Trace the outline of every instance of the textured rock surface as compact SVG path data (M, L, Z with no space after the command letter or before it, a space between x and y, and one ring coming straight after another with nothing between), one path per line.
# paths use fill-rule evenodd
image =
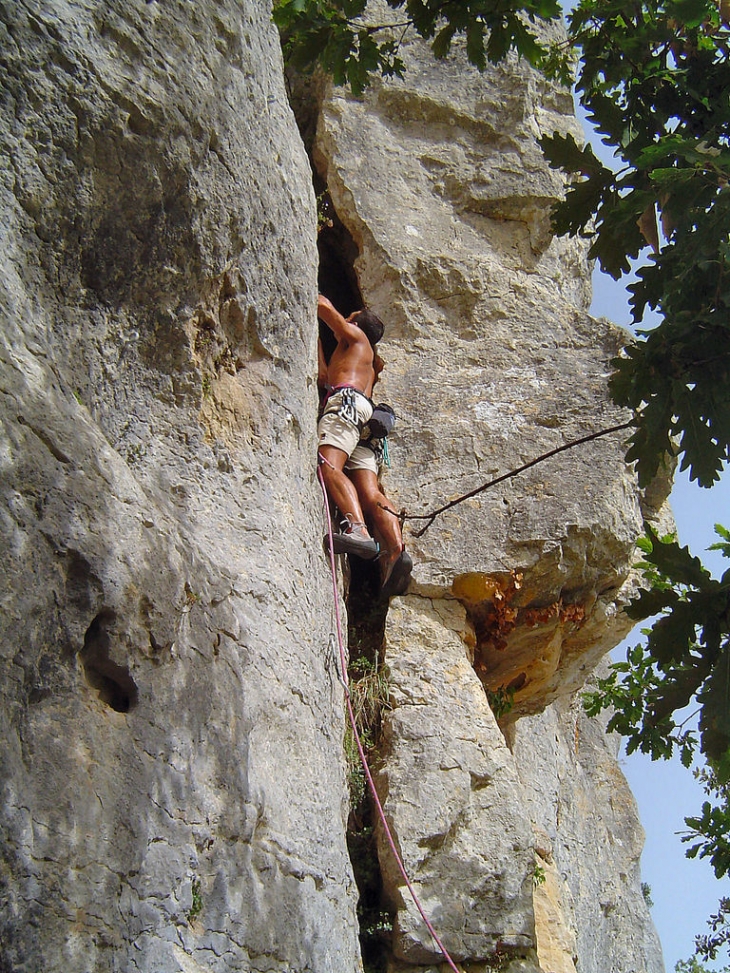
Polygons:
M360 969L352 873L346 852L342 693L331 645L332 607L321 543L320 499L314 477L316 217L309 168L286 101L279 51L265 5L244 0L185 2L19 0L0 4L2 106L0 192L0 521L5 570L0 581L0 836L0 967L1 971L355 973ZM515 684L518 715L536 712L582 683L593 662L625 629L619 608L640 518L636 490L615 438L555 460L438 518L421 539L408 538L417 564L412 593L392 605L385 638L394 691L379 779L391 823L425 905L469 973L485 973L499 961L512 973L604 973L617 939L615 970L658 973L662 965L638 885L636 821L600 726L580 719L565 700L500 732L483 688ZM569 99L511 63L481 78L458 55L438 66L411 44L408 83L378 84L363 101L330 94L323 105L315 156L356 247L359 287L389 324L384 392L402 416L388 489L414 514L429 509L550 448L619 418L605 396L605 367L619 340L610 327L587 318L588 272L581 246L551 240L547 212L561 185L543 163L534 136L573 125ZM397 914L391 970L433 972L439 959L383 851L383 878ZM546 881L533 890L536 862Z
M541 766L507 750L468 662L488 690L515 694L510 721L541 710L580 687L597 660L628 631L621 609L632 583L630 567L642 517L635 480L623 462L621 436L614 435L561 455L438 516L418 538L419 521L406 522L407 538L416 566L409 594L392 607L386 625L386 661L392 668L394 711L388 718L379 787L425 907L433 913L446 946L475 973L494 963L549 973L604 972L617 917L633 909L637 916L614 968L659 971L663 967L635 870L639 837L610 866L611 897L602 885L599 860L584 870L589 831L597 849L638 824L632 807L619 819L607 811L598 829L581 789L574 828L584 814L585 844L577 849L566 834L559 855L546 840L547 822L529 803L543 785ZM589 275L583 243L551 238L548 213L563 186L542 158L536 139L541 134L575 129L570 98L513 61L482 75L467 66L462 51L435 66L425 46L406 45L407 79L379 82L360 100L334 90L324 92L313 156L358 254L354 262L362 297L386 322L386 369L375 397L393 402L401 420L391 446L394 467L385 480L396 508L421 515L540 455L624 419L607 397L608 360L617 352L622 336L609 323L588 317ZM396 910L393 971L438 961L438 951L412 906L382 840L381 860L387 897ZM592 770L618 776L614 756L601 749L599 727ZM537 866L546 881L531 894ZM598 780L595 800L611 800Z
M529 819L525 816L515 764L489 707L484 690L466 654L463 635L467 625L463 608L456 602L415 597L399 599L389 612L386 652L390 674L392 709L386 720L379 787L386 796L384 808L415 890L447 950L455 960L483 961L493 957L498 946L529 949L534 937L532 898L534 863L533 841ZM398 888L394 952L399 958L420 964L438 959L441 954L407 893L382 834L379 852L387 889Z
M644 836L637 817L636 804L618 764L619 739L606 736L603 721L586 718L579 700L557 702L542 715L517 721L512 752L524 784L525 808L537 829L536 846L546 865L546 886L535 893L554 898L545 910L544 939L553 957L563 957L563 967L554 961L542 968L560 973L572 973L571 958L579 971L610 969L615 973L663 969L661 949L640 888L639 861ZM565 927L575 932L575 942L564 936ZM538 953L542 930L538 922Z
M265 970L342 972L359 968L354 888L345 844L341 693L328 647L331 609L321 553L318 490L313 474L315 396L314 387L315 216L310 171L285 97L277 37L260 3L13 3L0 6L3 104L1 199L2 550L0 605L2 764L0 907L0 968L14 973Z

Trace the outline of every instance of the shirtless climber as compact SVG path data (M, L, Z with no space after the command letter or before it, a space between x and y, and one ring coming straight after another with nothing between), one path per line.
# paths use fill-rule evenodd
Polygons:
M337 344L327 365L320 342L319 355L319 381L328 391L318 427L320 461L327 492L343 516L344 532L334 537L335 553L352 553L369 560L379 555L382 598L402 594L407 589L413 562L404 548L399 520L389 509L389 504L378 483L378 462L375 451L361 440L361 433L372 415L373 405L370 399L383 363L374 350L384 331L383 323L369 309L356 312L345 319L326 298L320 295L318 301L318 316L334 334Z

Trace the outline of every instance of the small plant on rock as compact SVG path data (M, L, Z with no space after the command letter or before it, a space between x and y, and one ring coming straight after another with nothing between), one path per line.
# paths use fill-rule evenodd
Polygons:
M187 921L189 925L193 923L197 917L201 914L203 906L200 881L197 878L192 881L191 895L192 893L192 903L187 915Z
M487 697L489 705L496 719L498 720L509 713L513 707L514 701L515 690L503 686L493 691L487 689Z

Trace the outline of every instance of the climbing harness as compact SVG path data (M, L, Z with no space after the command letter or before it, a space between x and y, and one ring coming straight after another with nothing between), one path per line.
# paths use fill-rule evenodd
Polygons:
M351 727L371 795L390 848L401 875L416 906L429 932L448 965L456 973L461 973L449 954L427 916L409 878L398 850L379 798L357 727L355 715L348 683L347 662L342 631L342 626L336 575L335 555L333 548L333 532L329 500L320 463L317 470L324 499L329 541L329 554L335 611L337 643L339 648L340 666L339 678L342 683Z
M360 436L357 446L368 448L374 453L378 467L391 467L387 435L392 432L396 422L396 415L392 407L384 403L376 405L363 393L350 385L337 385L328 388L320 409L319 419L329 416L335 416L357 428ZM362 408L363 399L371 406L371 416L366 420Z
M340 385L329 387L321 407L320 418L330 415L335 415L355 426L361 433L368 420L364 417L368 414L363 409L363 401L369 405L369 409L371 416L374 405L371 399L355 387L347 385Z

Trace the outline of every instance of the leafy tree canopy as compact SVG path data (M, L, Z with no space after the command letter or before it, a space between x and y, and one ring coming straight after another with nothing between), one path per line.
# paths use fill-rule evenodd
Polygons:
M638 271L638 281L630 287L634 322L641 323L646 307L659 311L661 324L627 347L625 355L616 360L611 390L617 403L634 409L638 424L626 459L636 461L642 486L650 481L677 438L682 467L704 487L717 481L730 449L730 290L728 274L730 211L730 73L728 24L715 0L650 0L634 4L619 0L583 0L569 17L569 37L580 53L577 87L580 100L605 144L615 150L616 171L600 164L589 147L577 147L572 137L548 136L541 143L551 164L573 174L576 180L555 212L554 227L557 233L588 233L592 239L590 253L615 280L630 271L630 261L648 249L648 260Z
M568 62L565 48L544 41L538 25L561 18L562 9L558 0L389 0L383 19L373 19L367 10L367 0L274 0L273 18L281 32L285 57L294 67L303 70L319 65L332 76L336 84L349 84L355 94L361 94L375 74L403 76L405 68L399 50L406 32L411 30L430 41L435 56L441 58L447 55L455 35L464 36L469 61L483 71L488 61L498 63L513 49L535 66L543 68L569 82Z
M698 560L671 538L660 539L649 527L647 539L639 543L645 555L640 565L649 586L641 591L626 611L636 621L660 616L645 633L647 642L629 650L626 662L614 664L610 676L599 681L599 691L591 697L588 710L592 715L609 706L615 709L608 726L626 736L628 753L638 749L654 758L668 758L677 747L686 766L691 767L697 746L714 768L718 785L730 782L730 569L717 581ZM693 731L686 731L674 720L694 699L700 703L699 741ZM721 540L714 546L730 557L730 532L718 525ZM730 844L729 853L720 874L730 869Z
M609 707L613 711L607 727L624 735L628 753L639 750L655 758L669 758L677 750L685 767L699 766L694 772L707 796L698 814L684 819L687 829L681 836L688 858L707 858L718 880L730 876L730 568L718 579L713 578L700 561L671 537L660 539L649 527L647 536L640 544L645 559L640 563L647 585L632 602L627 612L637 621L654 618L652 628L645 630L646 644L628 649L625 662L614 663L608 676L598 681L597 691L585 695L586 711L592 716ZM697 956L712 960L730 944L730 898L721 898L718 913L709 919L710 933L696 937ZM730 531L716 524L719 541L711 547L730 558ZM708 973L694 956L676 965L676 973Z
M726 967L721 970L712 971L698 960L696 955L687 960L681 960L676 963L675 968L675 973L730 973L730 967Z

